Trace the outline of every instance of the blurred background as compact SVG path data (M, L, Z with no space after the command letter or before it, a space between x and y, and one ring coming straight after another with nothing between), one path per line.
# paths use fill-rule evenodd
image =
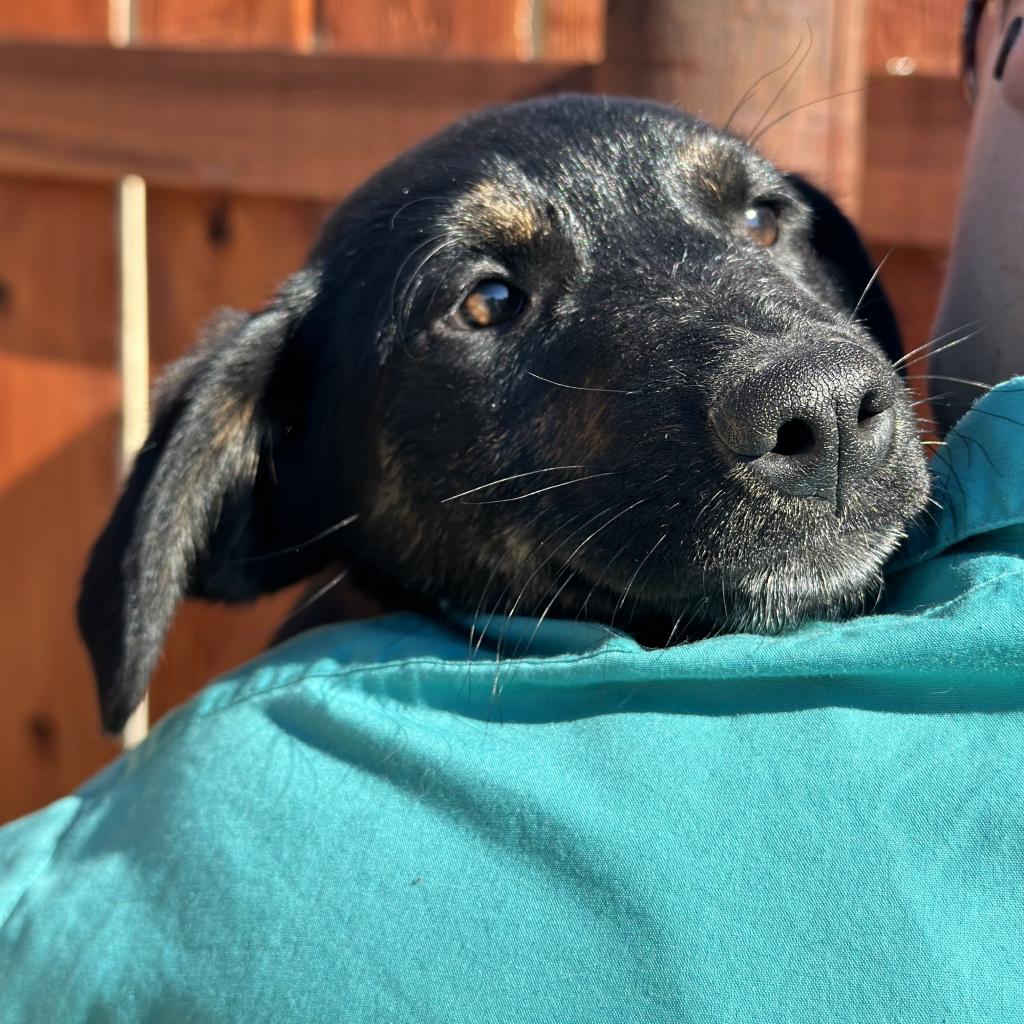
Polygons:
M23 814L67 792L119 751L115 742L100 737L90 672L72 617L77 583L89 547L111 508L125 461L145 433L148 380L192 344L204 319L220 305L255 307L301 262L329 207L388 159L470 109L539 93L578 90L652 96L701 114L719 126L758 78L793 57L783 70L761 82L731 121L740 135L768 126L757 145L782 167L801 172L832 193L859 224L877 260L892 250L882 272L911 348L927 339L954 217L969 112L958 79L960 0L408 0L0 0L0 822ZM192 605L181 612L150 695L155 720L217 673L259 651L295 596L290 592L241 610Z

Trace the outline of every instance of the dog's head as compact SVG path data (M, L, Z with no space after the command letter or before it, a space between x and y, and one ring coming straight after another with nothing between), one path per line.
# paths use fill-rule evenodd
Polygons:
M390 165L336 211L305 268L260 313L227 315L202 346L168 373L152 431L88 567L78 614L98 675L105 725L117 729L142 696L175 606L184 593L236 601L291 583L337 561L355 566L364 586L400 593L405 601L470 612L578 615L681 638L719 629L778 631L810 618L848 615L878 586L880 568L925 500L926 472L908 395L891 364L900 349L894 322L854 230L825 195L776 169L740 141L672 109L645 102L569 97L498 108L464 121Z

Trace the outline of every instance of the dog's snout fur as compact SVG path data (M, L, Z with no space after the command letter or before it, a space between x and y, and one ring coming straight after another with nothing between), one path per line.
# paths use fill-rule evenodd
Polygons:
M894 371L876 356L858 345L830 339L803 352L772 361L769 365L744 373L740 381L728 389L713 403L710 418L718 437L736 462L787 497L823 499L842 510L857 484L883 467L893 444L896 423Z
M908 392L891 367L901 350L894 320L855 230L831 200L804 180L780 172L745 143L675 109L640 101L571 96L525 102L476 114L393 162L335 212L308 260L262 311L222 317L194 353L171 369L162 386L153 428L88 565L79 606L79 622L95 665L105 726L117 730L142 696L176 604L183 595L242 601L341 564L363 589L399 605L497 623L510 615L590 617L662 643L728 630L775 631L856 611L878 589L881 568L925 499L927 474Z

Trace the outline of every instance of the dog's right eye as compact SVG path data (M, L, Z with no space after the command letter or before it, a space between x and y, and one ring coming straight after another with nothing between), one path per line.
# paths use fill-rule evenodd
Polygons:
M482 281L476 284L463 300L457 310L457 317L464 326L475 329L491 328L509 322L517 317L525 306L526 298L523 292L504 281L494 279Z
M779 224L778 215L772 206L764 202L756 202L746 209L744 213L744 226L751 239L758 245L769 248L775 244L779 236Z

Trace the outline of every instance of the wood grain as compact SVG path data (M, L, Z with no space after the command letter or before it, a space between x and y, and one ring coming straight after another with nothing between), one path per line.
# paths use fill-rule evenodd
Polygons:
M385 4L377 0L322 0L320 34L324 48L340 53L525 60L535 56L533 0L491 0L487 4L474 0L393 0Z
M325 49L340 53L500 59L598 62L604 54L604 0L493 0L487 4L472 0L372 0L322 0L319 37Z
M117 751L100 736L91 672L75 628L74 607L84 558L110 507L117 483L119 385L116 366L113 192L105 187L0 180L0 463L0 557L5 585L0 590L0 663L3 667L2 712L0 716L0 821L16 816L64 794Z
M312 46L314 5L313 0L138 0L137 29L132 42L166 46L282 49L287 50L303 50Z
M536 0L541 6L535 47L538 56L550 61L578 61L599 63L605 57L606 0Z
M302 266L328 208L310 202L285 202L266 197L248 197L209 192L195 193L154 188L149 195L150 329L152 361L155 369L179 356L196 341L209 317L224 305L253 310L263 304L287 275Z
M970 111L957 80L917 77L873 79L879 85L870 92L867 116L861 226L871 239L915 247L945 248L950 241L962 180L962 168L969 127Z
M153 185L211 188L301 198L337 200L398 153L472 109L533 94L588 87L589 70L563 65L304 56L261 53L221 53L0 44L0 95L18 95L19 103L0 105L0 171L111 181L127 173L139 173Z
M109 0L4 0L0 5L0 38L33 40L106 42L108 36Z

